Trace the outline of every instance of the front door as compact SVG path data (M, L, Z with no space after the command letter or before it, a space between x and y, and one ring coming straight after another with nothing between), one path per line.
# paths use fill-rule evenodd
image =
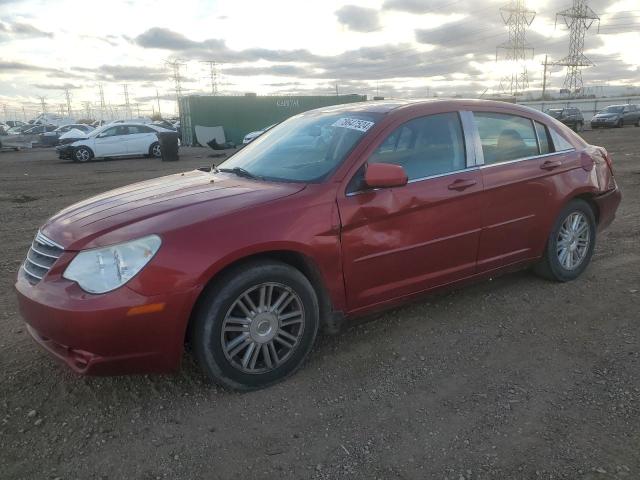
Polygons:
M96 137L95 142L95 149L94 153L96 157L124 155L127 155L126 137L128 132L126 126L118 125L120 126L114 126L107 129Z
M403 124L381 141L367 163L379 162L401 165L408 174L409 183L403 187L370 190L361 183L366 163L351 181L346 191L338 201L342 225L343 268L347 290L348 309L353 311L458 280L474 273L481 225L480 198L483 189L480 171L468 162L461 122L457 111L416 118Z

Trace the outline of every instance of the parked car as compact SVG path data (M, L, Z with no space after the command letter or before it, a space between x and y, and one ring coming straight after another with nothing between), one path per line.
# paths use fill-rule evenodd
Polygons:
M131 123L117 123L101 127L89 133L85 139L78 140L72 143L55 147L61 159L70 159L77 162L86 162L94 158L104 158L126 156L152 156L160 158L161 154L160 144L156 134L167 130L156 126Z
M591 128L610 127L616 127L621 128L626 125L634 125L639 128L640 124L640 110L637 105L628 104L626 105L615 105L609 106L599 112L591 119Z
M54 146L58 144L60 139L62 135L73 130L80 131L82 135L74 137L77 139L83 137L85 137L87 133L91 132L94 129L90 126L85 124L70 124L59 127L52 131L43 133L41 140L42 144L50 146Z
M36 125L31 125L27 128L22 130L20 134L27 135L40 135L44 134L48 132L53 132L57 127L54 125L46 125L38 124Z
M320 326L335 332L344 320L406 302L417 295L533 265L538 274L561 283L580 277L590 262L598 233L612 222L621 198L613 173L611 157L603 147L592 146L555 119L524 106L480 100L420 101L395 101L349 104L305 112L281 123L212 170L196 170L134 184L75 204L54 215L39 229L18 274L16 286L20 311L34 339L78 373L99 374L170 371L178 368L185 341L189 341L200 365L211 380L232 388L248 390L267 386L292 374L308 356Z
M4 122L8 127L16 127L25 126L28 124L26 123L21 121L15 120L6 120L8 121Z
M546 113L571 128L577 132L581 132L584 127L584 118L582 112L578 108L570 107L565 108L556 108L548 109Z
M273 124L260 130L251 132L245 135L243 139L243 145L249 144L249 143L257 138L262 135L262 134L275 126L275 124Z

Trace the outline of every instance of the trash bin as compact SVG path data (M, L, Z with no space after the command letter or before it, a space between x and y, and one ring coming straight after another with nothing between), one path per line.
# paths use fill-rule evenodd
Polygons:
M178 136L177 132L157 132L156 134L158 138L160 146L161 151L162 161L176 161L179 159L178 152Z

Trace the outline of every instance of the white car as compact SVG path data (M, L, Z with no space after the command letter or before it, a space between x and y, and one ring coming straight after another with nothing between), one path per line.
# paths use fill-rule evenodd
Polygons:
M62 145L56 148L60 158L67 158L79 162L86 162L94 158L100 158L130 156L145 156L162 157L160 146L156 133L170 131L153 125L146 125L131 123L120 123L114 125L112 124L100 127L89 133L87 137L67 145Z
M273 124L260 130L251 132L245 135L243 139L243 144L245 145L249 143L260 136L265 132L267 131L276 125L277 124Z

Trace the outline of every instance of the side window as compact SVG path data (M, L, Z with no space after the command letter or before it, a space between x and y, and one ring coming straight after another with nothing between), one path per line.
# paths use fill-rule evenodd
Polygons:
M546 126L536 121L535 126L538 139L540 154L545 154L552 153L553 149L551 147L551 143L549 137L548 131Z
M117 129L119 127L112 127L107 129L100 135L103 137L108 137L116 135Z
M417 118L402 125L388 136L368 160L369 163L389 163L402 166L407 173L409 181L464 169L466 166L465 147L461 124L458 114L453 112Z
M128 126L128 130L129 134L134 134L145 133L140 126Z
M559 134L553 127L549 129L554 148L553 151L558 152L570 150L574 149L573 145L572 145Z
M539 154L537 140L534 130L532 120L523 117L507 114L488 112L474 112L474 116L481 140L485 164L491 164L535 156Z

